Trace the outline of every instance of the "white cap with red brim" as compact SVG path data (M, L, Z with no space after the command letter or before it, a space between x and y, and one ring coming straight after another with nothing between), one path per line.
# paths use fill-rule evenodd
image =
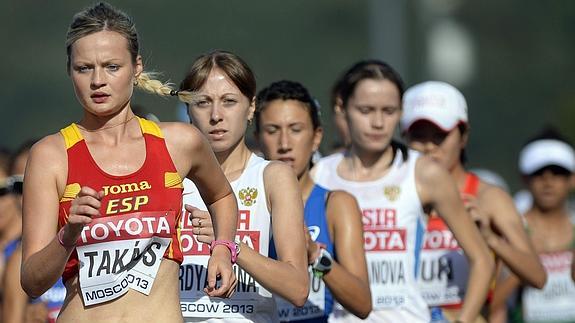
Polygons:
M403 131L407 131L414 123L421 120L427 120L446 132L450 131L461 123L468 124L467 104L465 99L461 92L451 85L444 82L434 81L423 82L408 89L403 96L403 112L401 120L401 126Z

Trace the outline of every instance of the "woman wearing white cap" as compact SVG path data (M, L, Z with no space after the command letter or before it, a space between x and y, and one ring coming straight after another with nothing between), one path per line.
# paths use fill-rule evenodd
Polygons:
M403 83L399 75L388 65L380 61L373 60L359 62L348 70L341 80L339 91L345 116L350 130L351 146L347 152L334 154L319 161L311 174L318 184L330 189L346 190L355 196L363 212L364 238L373 308L367 322L430 322L429 310L417 287L415 274L419 264L419 258L426 219L424 208L433 208L439 210L470 257L472 266L469 284L470 290L468 302L459 317L460 322L468 322L476 317L486 294L494 263L482 238L470 218L466 216L453 181L446 171L427 157L422 157L393 141L392 137L400 119L402 107ZM336 306L329 322L353 322L359 320Z
M573 255L572 251L575 241L575 227L570 221L570 215L567 206L568 196L574 185L575 153L571 145L562 139L560 135L553 130L549 129L527 143L521 151L519 161L519 168L533 197L533 206L525 213L525 218L531 239L548 275L547 283L542 290L535 289L529 286L524 286L521 293L521 305L523 321L528 322L575 322L575 284L572 277ZM511 275L502 282L495 291L501 301L496 308L505 314L505 300L514 288L520 287L521 283L517 277Z
M500 259L527 284L540 288L545 284L546 275L530 243L512 200L506 192L498 187L486 183L473 174L466 171L464 167L465 157L464 150L467 143L469 132L466 100L462 94L454 87L446 83L432 81L416 85L407 90L404 97L404 113L401 119L402 128L411 148L419 151L432 158L448 170L455 181L468 210L478 225L487 244L495 254ZM465 303L462 296L470 289L466 284L469 265L461 252L457 241L446 243L437 243L437 237L451 236L450 230L436 214L441 214L441 210L433 210L428 226L419 279L419 283L425 298L434 311L439 311L450 317L457 314ZM490 291L488 302L492 296Z

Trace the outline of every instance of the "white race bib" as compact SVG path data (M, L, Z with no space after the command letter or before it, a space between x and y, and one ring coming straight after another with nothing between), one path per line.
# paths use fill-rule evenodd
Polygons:
M269 293L250 275L236 264L232 267L238 280L235 292L231 299L211 298L203 291L207 283L207 266L209 258L209 249L208 245L197 241L193 234L183 233L182 246L184 253L184 261L180 268L180 304L183 317L224 318L244 318L256 314L261 311L274 311L275 307L270 309L269 302L262 303L258 293ZM259 250L260 231L237 231L237 238L255 250Z
M542 254L538 255L547 273L547 282L542 290L526 287L523 293L523 312L524 320L528 322L533 321L560 321L571 322L575 321L575 285L571 277L571 264L573 260L572 251L559 252Z
M79 262L79 277L80 287L85 305L92 305L116 299L126 293L131 288L144 294L149 295L165 251L170 244L172 235L174 214L170 212L142 212L111 216L94 218L91 223L85 226L77 243L77 250Z
M408 289L409 275L413 275L413 269L408 264L406 250L406 230L399 228L388 229L386 228L375 228L364 226L364 247L366 251L366 257L372 297L372 302L374 309L379 309L409 307L409 296Z

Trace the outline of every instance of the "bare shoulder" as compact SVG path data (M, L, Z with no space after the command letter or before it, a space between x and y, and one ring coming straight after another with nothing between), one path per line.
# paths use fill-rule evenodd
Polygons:
M285 178L285 176L295 176L295 173L292 168L288 165L282 162L278 161L270 161L268 165L265 167L264 174L264 180L267 184L268 181L273 182L277 181L281 181L281 178Z
M509 194L504 190L500 187L492 184L487 183L481 180L480 179L479 185L479 189L477 193L477 198L478 196L480 202L484 201L486 204L499 203L513 204L513 200Z
M425 156L420 156L416 162L415 170L416 180L419 184L428 185L432 185L438 182L440 182L445 178L450 176L448 172L438 163L429 157Z
M200 144L203 138L201 132L193 125L181 122L160 122L158 124L163 134L167 144L171 146L184 147L193 147Z
M497 217L516 218L517 214L513 200L507 192L498 186L487 183L483 181L480 181L477 197L481 206L487 210L489 214Z
M337 208L339 208L339 206L356 205L357 205L357 201L353 195L347 192L340 190L333 190L335 191L330 191L329 198L327 201L328 206L333 206Z
M35 143L30 150L29 160L28 164L32 167L37 163L40 163L45 170L67 168L67 159L66 144L63 136L59 133L55 133L47 136Z

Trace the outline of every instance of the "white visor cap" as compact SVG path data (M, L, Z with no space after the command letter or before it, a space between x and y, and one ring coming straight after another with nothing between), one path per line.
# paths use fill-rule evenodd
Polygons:
M445 82L433 81L428 81L411 87L405 93L403 97L403 112L401 120L401 126L403 131L407 131L416 121L423 120L429 121L447 133L461 123L468 123L468 110L466 101L462 93L453 86Z
M530 175L545 167L554 165L559 166L573 173L575 169L575 152L571 146L561 141L549 139L544 140L538 140L528 144L521 150L519 161L519 168L521 173L525 175Z

